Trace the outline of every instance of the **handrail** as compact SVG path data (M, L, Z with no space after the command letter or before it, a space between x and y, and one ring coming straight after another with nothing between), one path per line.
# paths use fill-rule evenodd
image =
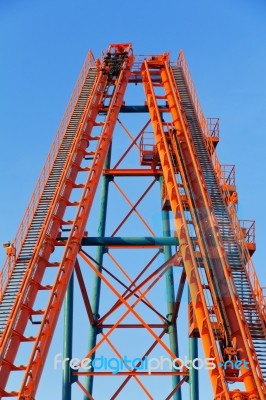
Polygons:
M220 131L219 124L219 118L208 117L207 120L208 132L209 136L215 138L219 138L219 133L220 135L219 129Z
M132 72L139 71L140 71L142 65L145 60L157 60L155 59L160 58L163 56L160 54L139 54L134 56L134 61L132 69ZM163 57L165 57L169 62L170 64L170 54L168 53L164 53Z
M243 231L244 236L247 243L251 243L255 244L255 221L253 220L239 220L240 226Z
M187 64L185 58L183 51L181 50L177 61L177 65L182 68L182 69L190 95L196 114L204 135L208 138L210 136L208 127L208 123L204 116L204 114L200 104L194 84Z
M35 212L41 197L61 144L80 94L89 70L94 64L94 58L92 53L90 50L87 55L71 96L65 112L60 124L54 140L52 144L46 160L42 169L31 197L12 244L16 254L7 256L0 273L0 299L2 298L5 287L15 265L17 257L19 254L30 226Z
M235 174L235 165L229 164L221 164L222 176L225 178L226 182L227 185L234 186L236 185Z
M244 236L236 211L235 207L231 200L231 195L226 184L227 179L223 172L223 170L216 153L213 142L210 140L206 140L206 144L215 170L220 183L225 188L224 193L225 199L228 205L228 210L236 241L239 245L243 262L253 290L253 293L257 302L259 310L261 310L262 317L266 320L266 299L264 295L262 287L260 285L258 277L254 266L247 247ZM197 116L204 135L208 138L208 125L204 116L197 94L183 51L181 50L176 64L182 69L185 81Z

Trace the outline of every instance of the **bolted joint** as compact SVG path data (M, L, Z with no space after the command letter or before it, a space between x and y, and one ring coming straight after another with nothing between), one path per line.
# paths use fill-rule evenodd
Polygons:
M96 333L97 335L102 333L103 332L103 328L101 327L96 327Z
M73 372L75 371L71 370L70 373L70 382L71 386L72 384L77 382L78 380L78 375L74 375Z
M98 314L93 314L95 322L95 325L93 327L95 331L96 335L98 335L98 334L102 333L103 330L104 329L97 326L97 322L100 318L100 314L96 313Z
M166 315L167 322L168 326L166 332L168 334L170 333L171 329L173 326L172 322L171 321L172 317L172 313L170 313Z
M114 180L114 175L108 174L106 176L105 174L105 179L109 182L115 181Z

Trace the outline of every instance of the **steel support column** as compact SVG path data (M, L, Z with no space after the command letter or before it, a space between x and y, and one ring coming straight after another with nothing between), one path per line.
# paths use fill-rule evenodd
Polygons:
M63 359L67 358L72 360L72 352L73 330L73 305L74 283L74 274L72 273L69 283L64 302L64 329L63 352ZM62 393L62 400L71 400L72 396L71 395L71 385L73 381L70 368L69 363L63 363L63 370Z
M193 368L190 369L189 378L190 396L190 400L199 400L199 373L197 369ZM189 360L193 360L198 358L198 339L193 337L189 337ZM188 303L190 302L190 298L189 287L188 290Z
M108 198L108 193L110 178L108 175L102 175L102 183L100 201L99 221L98 230L98 237L105 237L106 219L107 208ZM97 274L95 274L93 279L91 295L91 306L92 312L94 316L96 322L99 318L100 291L101 289L101 280ZM90 326L89 330L88 345L88 350L89 352L95 347L97 339L97 335L99 331L98 327L94 326ZM103 263L103 256L106 249L102 246L98 246L96 250L96 254L95 259L97 263L96 268L100 270ZM92 395L93 385L93 375L86 377L85 386L88 392ZM111 144L109 150L105 163L104 168L110 168L111 156ZM95 354L92 354L90 358L93 360L95 358ZM87 396L84 396L84 400L89 400Z
M198 370L194 368L193 367L190 371L189 381L190 391L190 400L199 400L199 383ZM196 338L189 338L189 359L192 360L198 358L198 339Z
M170 267L165 274L166 278L167 307L167 319L171 322L174 309L175 301L174 280L173 271L173 267ZM175 354L177 358L179 357L178 342L177 336L176 321L173 321L169 326L168 330L170 346L171 351ZM171 237L170 229L169 212L170 211L162 210L163 237ZM164 254L165 262L171 258L172 254L171 246L167 245L168 246L164 246ZM178 385L180 381L180 377L176 375L172 375L172 384L174 389ZM182 400L181 389L177 389L179 390L173 395L173 400ZM163 178L160 178L160 183L162 188L162 182Z

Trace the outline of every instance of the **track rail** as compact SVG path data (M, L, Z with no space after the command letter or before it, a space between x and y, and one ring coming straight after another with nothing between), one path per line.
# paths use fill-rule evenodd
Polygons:
M221 186L223 186L224 195L227 203L229 203L228 210L234 233L237 242L240 248L241 256L251 283L253 294L256 299L256 303L258 304L258 310L261 320L265 322L263 328L266 335L266 297L263 292L252 260L249 254L238 217L234 205L231 201L231 195L227 187L227 179L222 166L220 163L212 141L208 140L209 136L208 121L205 117L199 101L195 87L183 52L181 50L177 62L177 66L182 69L182 73L191 104L193 107L199 124L204 135L205 135L207 148L211 158L216 173Z
M205 256L209 261L209 267L216 285L213 297L218 296L220 300L219 306L227 332L227 340L224 344L225 348L218 349L209 327L202 331L202 316L199 311L199 301L194 302L194 308L206 356L209 356L208 346L222 356L223 361L226 361L229 349L235 349L235 357L248 360L250 364L250 371L242 370L239 380L244 382L246 388L245 397L254 392L254 398L264 399L265 387L263 376L264 357L259 350L259 346L264 346L263 322L260 318L257 306L248 277L243 266L226 205L221 192L220 186L205 144L206 138L202 133L198 120L198 116L202 117L202 112L195 113L183 76L181 68L175 67L169 68L167 57L159 57L148 62L145 69L147 84L146 95L151 115L159 114L158 103L161 99L166 99L173 119L172 124L175 129L168 130L168 135L171 139L173 154L168 156L169 151L166 147L163 137L167 133L163 124L156 115L153 119L153 125L159 153L163 142L165 147L161 153L161 162L167 189L175 220L182 214L181 207L182 202L179 198L179 211L175 202L179 195L177 187L169 176L170 171L174 169L175 159L179 169L183 168L183 183L188 196L193 196L195 203L195 214L197 218L194 225L200 225L202 234L200 240L205 251ZM211 377L216 398L231 398L231 393L227 387L222 388L221 381L231 381L231 377L217 368L216 377ZM157 67L160 71L163 86L165 90L165 97L161 94L156 97L156 90L158 83L152 85L151 74L146 71L154 71ZM191 284L189 277L192 269L196 275L196 268L193 264L193 246L183 256L189 284ZM189 243L191 239L186 235L182 239L182 231L185 227L177 223L176 227L180 243L184 239L184 246L190 247ZM205 300L202 282L199 281L197 290L203 309ZM204 321L208 326L208 318L205 313ZM217 386L217 373L221 377ZM260 344L255 343L259 338Z
M20 223L18 230L13 240L12 245L14 250L12 254L7 257L1 270L0 275L0 300L1 300L5 290L6 285L11 275L16 264L16 260L19 256L22 247L29 229L31 225L33 217L42 195L46 184L49 177L60 148L79 98L90 68L94 66L94 58L92 53L90 50L87 55L77 81L74 88L70 99L56 135L49 152L34 189L28 205Z
M17 397L24 400L34 399L41 373L48 351L64 297L80 246L85 227L110 144L115 124L121 107L133 60L130 44L110 46L100 65L89 70L67 130L33 218L12 274L6 286L4 297L12 297L11 309L7 311L1 342L1 357L0 370L1 376L0 397ZM50 256L56 245L56 240L62 227L67 225L68 236L62 256L51 263ZM25 371L19 391L6 391L5 387L11 372ZM32 347L31 355L24 365L15 366L17 353L25 341L31 343ZM39 318L39 329L35 337L28 337L23 334L32 321L32 317L37 314ZM48 301L42 310L35 310L35 300L42 290L49 293ZM48 285L43 284L44 273L52 267L56 270L54 281ZM97 123L96 119L102 107L108 105L108 112L103 121ZM70 200L71 195L76 188L82 189L79 200ZM86 172L82 185L77 180L80 172ZM74 217L69 220L64 219L70 210L74 210ZM85 158L90 165L85 168L80 165ZM101 127L101 135L95 135L94 129ZM90 143L95 150L90 151L86 150Z

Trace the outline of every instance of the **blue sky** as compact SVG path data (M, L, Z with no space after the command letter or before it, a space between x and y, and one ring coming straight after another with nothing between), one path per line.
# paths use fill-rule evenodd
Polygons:
M64 111L73 87L88 49L92 50L95 56L100 56L110 43L132 42L135 54L149 54L170 51L172 60L176 59L180 49L184 50L201 103L206 116L220 117L221 136L218 152L222 163L236 164L239 199L239 217L245 219L255 219L257 224L257 251L253 259L262 283L266 287L264 257L266 216L264 211L265 187L265 173L266 53L266 6L263 0L225 0L221 2L205 0L172 1L161 2L148 0L144 1L137 0L130 4L120 0L113 2L108 1L94 2L80 0L72 1L0 0L0 84L1 94L0 121L1 125L0 172L1 185L0 208L0 242L12 240ZM0 250L0 260L4 260L4 251ZM41 393L37 400L46 399Z

